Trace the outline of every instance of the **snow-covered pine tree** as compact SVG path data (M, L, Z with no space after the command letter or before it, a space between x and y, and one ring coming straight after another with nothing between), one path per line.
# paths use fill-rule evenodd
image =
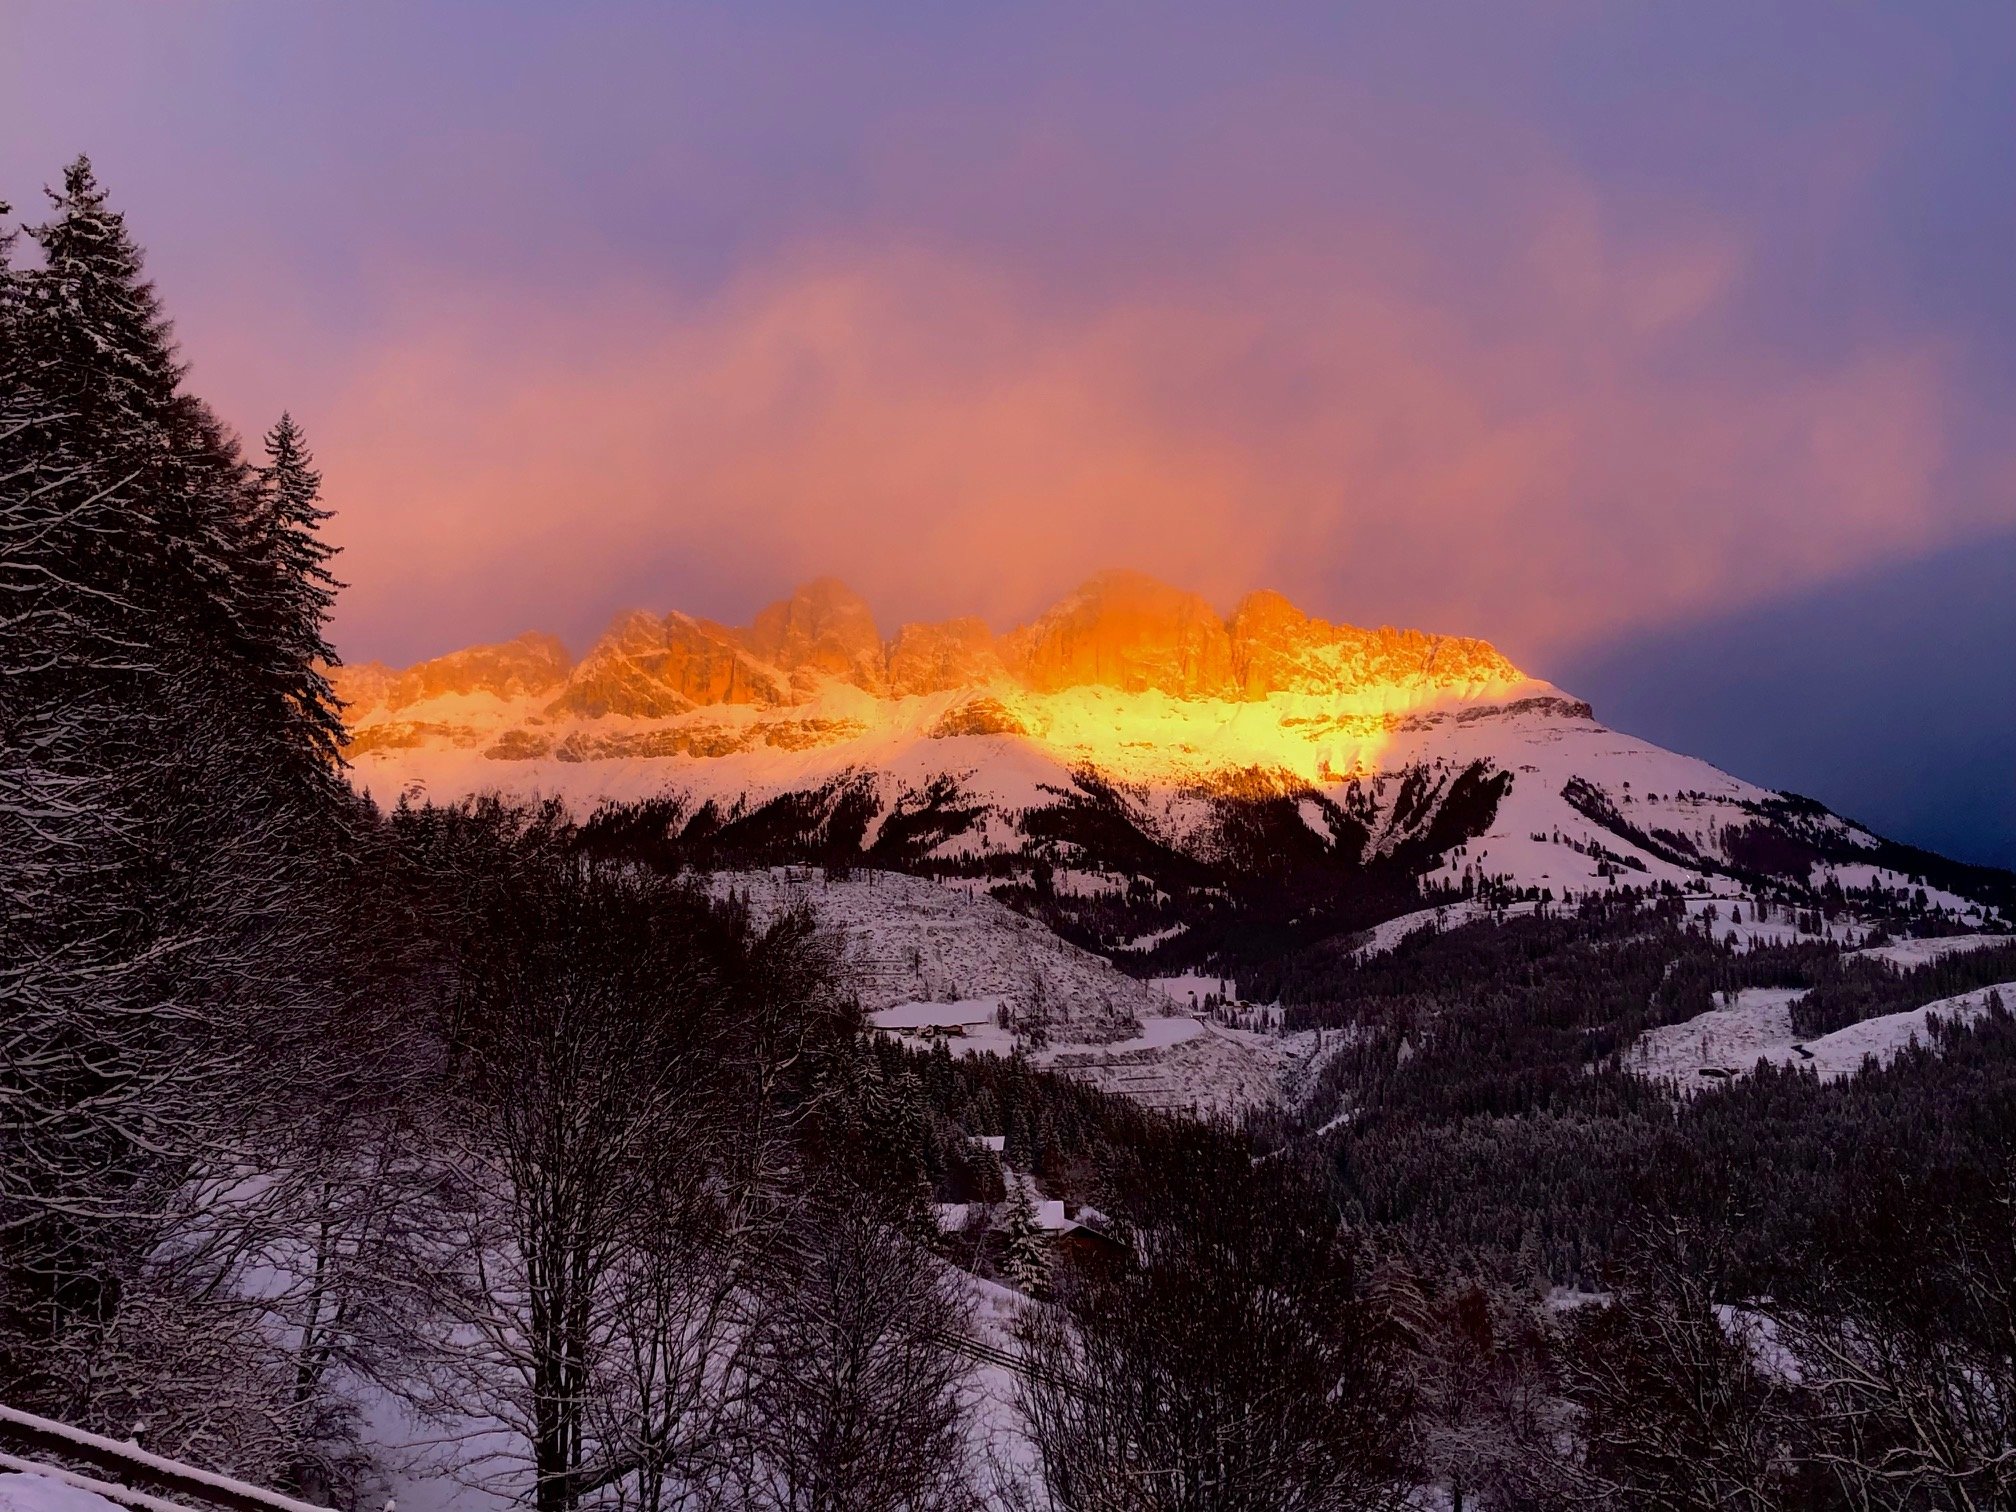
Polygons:
M150 339L159 331L148 301L113 298L89 269L131 251L99 226L69 225L58 196L58 221L37 231L45 266L31 273L6 272L0 350L0 486L0 894L0 971L7 1008L8 1052L0 1069L0 1218L10 1237L0 1286L0 1334L9 1353L30 1355L73 1314L92 1311L104 1290L95 1265L122 1191L140 1184L127 1156L138 1146L120 1127L140 1081L131 1057L149 1029L128 998L148 930L135 903L144 808L137 800L146 744L135 739L135 688L152 680L157 656L135 607L134 520L160 431L153 421L161 386L114 332ZM88 164L67 175L66 191L89 196Z
M52 218L28 232L41 248L43 266L25 280L20 336L33 355L33 381L46 400L31 442L36 484L61 498L54 516L66 526L46 542L62 571L48 586L69 598L89 597L98 616L117 615L127 631L144 604L160 605L174 586L165 580L165 542L158 514L169 501L165 481L172 410L181 373L172 344L172 331L143 272L141 253L97 183L88 160L81 157L66 170L62 192L50 191Z
M1002 1265L1004 1275L1011 1285L1031 1296L1040 1296L1048 1289L1052 1268L1052 1256L1049 1237L1041 1227L1037 1211L1025 1178L1010 1179L1003 1215L1004 1248Z
M6 446L16 426L26 419L19 403L25 378L25 350L21 342L20 307L24 281L12 262L20 231L5 223L14 211L10 203L0 198L0 446ZM5 475L0 475L0 488L6 485Z
M94 1105L108 1111L106 1085L132 1085L104 1038L120 1038L122 1003L148 930L136 894L145 869L143 792L161 765L149 711L160 686L163 648L140 605L159 577L150 501L165 450L165 414L176 376L160 318L133 247L81 160L68 171L53 221L31 232L44 252L40 270L7 276L7 423L0 433L5 609L0 624L0 691L5 722L6 916L4 947L15 1049L0 1087L0 1128L16 1140L0 1180L0 1198L47 1202L87 1174L120 1166L71 1118Z
M255 671L280 655L261 645L259 576L246 543L255 483L224 426L180 386L181 368L139 250L82 159L68 170L48 221L30 232L43 253L38 269L0 272L0 897L0 999L6 1003L6 1053L0 1065L0 1390L88 1420L109 1380L96 1345L171 1230L176 1192L235 1141L270 1142L274 1129L252 1132L262 1081L275 1084L291 1064L281 1045L333 1001L327 852L316 838L314 806L341 801L331 784L318 799L277 778L283 744L257 712Z
M231 434L199 400L180 389L184 371L156 291L144 274L143 255L83 157L66 169L62 192L52 192L52 217L30 232L42 250L43 266L26 280L21 332L36 361L35 381L48 402L34 447L61 524L47 545L65 556L55 584L89 596L94 615L111 621L118 651L103 660L129 710L157 710L170 681L242 692L248 666L259 661L255 608L259 584L244 528L255 484ZM136 738L150 730L147 721L128 718L121 727Z

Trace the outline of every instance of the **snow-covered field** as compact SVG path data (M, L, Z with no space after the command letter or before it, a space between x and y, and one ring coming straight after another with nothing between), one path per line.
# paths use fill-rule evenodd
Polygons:
M1288 1063L1277 1037L1240 1031L1195 1018L1174 1016L1146 1023L1144 1035L1131 1044L1091 1047L1057 1046L1040 1057L1038 1062L1154 1108L1204 1115L1233 1115L1280 1100L1283 1073Z
M1004 1008L1012 1022L1042 1021L1049 1042L1031 1060L1152 1106L1182 1111L1235 1112L1277 1100L1284 1057L1275 1038L1207 1024L1188 1011L1189 993L1226 992L1236 985L1222 978L1185 978L1143 983L997 902L972 883L945 884L895 873L858 871L843 879L809 867L719 874L710 883L718 894L745 897L759 918L804 905L841 938L844 971L875 1026L923 1044L940 1037L958 1053L1013 1051L1019 1037L999 1022Z
M1885 945L1851 952L1855 957L1882 961L1906 970L1937 961L1951 955L1987 948L2016 944L2016 934L1970 934L1937 938L1918 938L1901 940Z
M1818 934L1802 928L1796 906L1760 899L1723 881L1720 889L1682 899L1690 923L1707 926L1718 941L1734 940L1739 947L1823 940L1850 947L1868 936L1875 927L1865 920L1845 914L1831 920L1820 917ZM1406 937L1425 929L1446 930L1487 919L1499 921L1534 915L1539 905L1527 901L1495 909L1477 900L1465 900L1401 915L1372 927L1354 951L1363 960L1394 950Z
M1451 930L1486 919L1499 920L1532 916L1540 906L1530 902L1515 903L1497 909L1476 900L1463 900L1397 916L1372 927L1354 949L1355 956L1362 960L1391 952L1410 936L1425 930Z
M1640 1036L1624 1059L1626 1068L1649 1078L1674 1078L1690 1085L1699 1080L1703 1068L1731 1072L1747 1071L1767 1050L1792 1044L1791 1005L1804 995L1804 989L1750 989L1734 994L1734 1001L1681 1023L1653 1029Z
M1759 1058L1776 1063L1808 1066L1827 1081L1852 1075L1869 1057L1885 1064L1913 1040L1929 1044L1928 1019L1933 1015L1950 1022L1968 1023L1987 1011L1990 996L1998 994L2005 1007L2016 1008L2016 981L1941 1000L1920 1008L1869 1019L1804 1043L1803 1047L1788 1044L1767 1049Z
M1029 1053L1030 1061L1159 1109L1206 1114L1234 1114L1276 1101L1281 1095L1281 1074L1290 1061L1278 1037L1241 1032L1186 1013L1171 1012L1141 1019L1137 1033L1125 1039L1094 1043L1065 1040ZM1010 1053L1018 1047L1017 1035L998 1024L993 1013L997 999L942 1004L904 1004L872 1014L873 1025L922 1045L940 1036L954 1054Z
M1965 898L1946 890L1913 882L1912 878L1903 873L1869 864L1826 864L1812 867L1810 883L1817 888L1831 881L1846 891L1874 891L1905 896L1923 894L1927 906L1987 921L1989 912Z
M1746 989L1736 994L1734 1002L1681 1023L1654 1029L1641 1036L1624 1058L1625 1068L1648 1078L1673 1080L1683 1090L1695 1090L1717 1079L1703 1071L1733 1076L1750 1073L1759 1062L1812 1069L1825 1081L1851 1076L1870 1058L1883 1065L1914 1040L1929 1043L1928 1019L1935 1016L1947 1022L1969 1022L1988 1011L1990 999L1998 994L2004 1006L2016 1012L2016 981L1943 999L1919 1008L1878 1016L1807 1041L1794 1038L1790 1008L1804 994L1802 989Z
M1745 891L1687 899L1685 904L1690 922L1706 925L1717 940L1734 942L1739 948L1824 941L1851 948L1868 937L1874 927L1858 917L1842 914L1833 919L1818 917L1819 933L1810 932L1801 925L1800 910L1790 905L1760 899ZM1808 922L1814 918L1809 909Z

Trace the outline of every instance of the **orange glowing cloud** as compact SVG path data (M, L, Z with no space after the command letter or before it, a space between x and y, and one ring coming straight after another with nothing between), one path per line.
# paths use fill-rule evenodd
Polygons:
M316 421L350 589L341 627L393 628L406 656L536 625L582 636L621 603L687 607L731 617L794 580L831 572L858 588L888 620L972 612L1012 622L1097 568L1124 563L1227 603L1247 588L1272 585L1329 617L1489 636L1531 666L1626 628L1744 602L1978 527L1940 499L1948 357L1935 343L1875 344L1828 361L1780 358L1727 329L1746 260L1740 238L1713 226L1657 246L1618 245L1588 195L1560 192L1486 297L1440 298L1397 237L1332 228L1301 247L1241 257L1209 279L1152 278L1121 298L1077 302L972 257L898 242L801 247L703 299L672 297L651 280L599 285L555 306L488 288L408 290L397 339L375 352Z

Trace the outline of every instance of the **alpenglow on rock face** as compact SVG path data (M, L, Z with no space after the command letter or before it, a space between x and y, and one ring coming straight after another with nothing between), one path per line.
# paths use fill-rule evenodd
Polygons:
M837 683L881 700L968 691L1050 694L1085 688L1225 701L1260 701L1275 694L1350 695L1373 685L1429 692L1520 682L1522 673L1486 642L1406 630L1354 628L1309 617L1276 592L1252 593L1224 620L1201 598L1138 574L1114 571L1095 578L1033 622L998 638L977 618L904 626L885 641L866 603L837 581L824 578L765 608L746 629L680 614L623 613L576 664L553 638L532 633L502 645L473 647L397 672L377 664L340 669L336 679L354 725L449 695L487 694L510 701L543 695L543 715L555 720L661 719L712 706L775 708L811 702Z
M1230 907L1239 875L1267 876L1269 909L1286 896L1407 911L1416 894L1384 890L1403 872L1446 898L1501 887L1567 900L1629 887L1700 892L1773 868L1798 886L1922 891L1926 859L1823 810L1602 726L1587 703L1523 673L1483 640L1326 623L1272 592L1251 592L1223 616L1200 597L1131 573L1099 575L1028 624L1000 636L976 617L905 626L886 636L859 597L832 579L808 584L739 628L678 613L623 613L577 663L545 635L471 648L400 671L378 665L338 669L338 692L348 700L350 781L375 801L555 800L584 817L611 804L707 864L946 865L969 886L1025 888L1082 909L1080 926L1106 950L1170 949L1172 898ZM1992 926L2002 907L1961 869L1932 900L1967 928Z

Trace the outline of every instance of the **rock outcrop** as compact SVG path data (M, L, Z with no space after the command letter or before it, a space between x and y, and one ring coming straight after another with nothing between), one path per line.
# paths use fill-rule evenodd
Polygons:
M1135 572L1109 572L1098 577L1029 625L1011 634L1003 645L1009 669L1032 691L1047 693L1094 685L1130 693L1154 690L1178 697L1223 698L1232 691L1232 645L1225 624L1203 599Z
M802 586L789 598L766 607L740 639L754 655L789 674L794 688L809 696L821 678L835 678L881 697L889 690L883 646L872 614L865 602L837 580L827 578Z
M992 630L976 616L941 622L902 625L888 653L889 688L894 696L913 696L985 687L1008 680L1008 672L1000 656Z
M1521 675L1510 662L1485 641L1383 627L1375 630L1336 625L1307 615L1278 593L1262 591L1249 594L1236 609L1229 628L1237 696L1257 700L1279 692L1325 694L1377 685L1409 689L1456 688L1517 681Z
M578 665L547 714L597 718L611 714L647 718L668 716L706 705L741 704L772 706L788 701L789 693L774 672L758 663L744 647L737 631L675 612L660 619L637 610L621 615Z

